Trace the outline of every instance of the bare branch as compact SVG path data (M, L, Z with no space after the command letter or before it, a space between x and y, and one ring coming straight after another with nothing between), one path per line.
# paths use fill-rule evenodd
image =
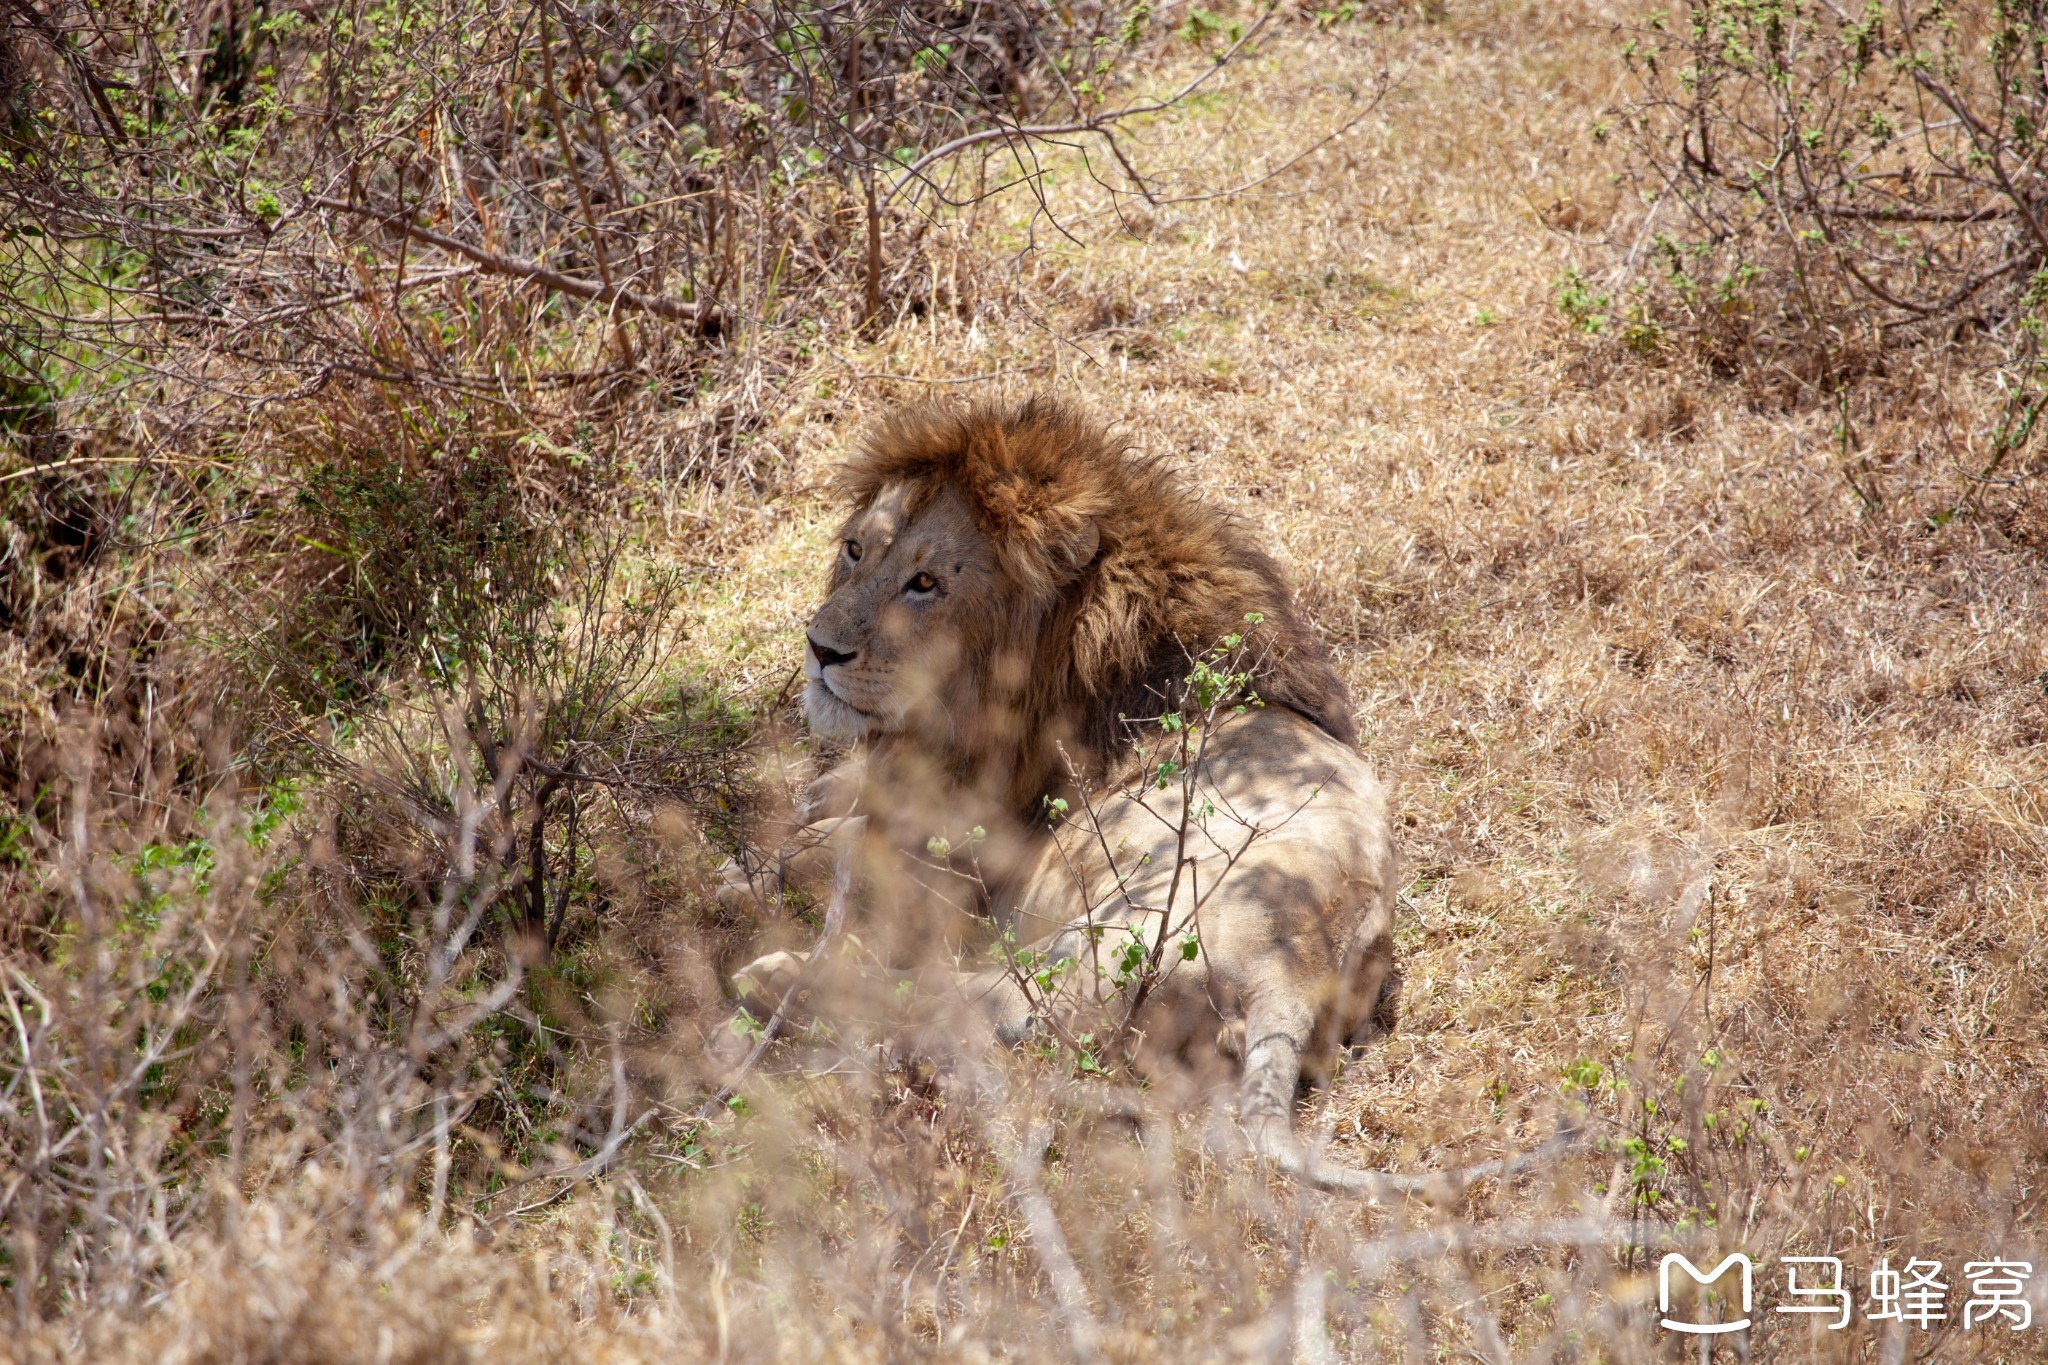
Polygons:
M414 239L471 260L488 271L590 301L648 312L671 320L687 322L702 328L715 326L721 314L716 307L702 303L678 301L659 295L650 295L615 285L578 279L535 263L504 256L419 226L403 216L376 208L318 196L308 199L315 206L368 218Z

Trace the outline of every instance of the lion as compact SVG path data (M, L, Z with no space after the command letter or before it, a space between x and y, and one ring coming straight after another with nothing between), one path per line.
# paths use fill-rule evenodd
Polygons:
M1367 1172L1316 1160L1294 1133L1293 1111L1303 1071L1370 1027L1392 974L1398 860L1384 790L1359 748L1349 692L1301 615L1281 570L1238 521L1186 488L1163 464L1123 449L1074 407L1041 397L1017 404L918 408L883 421L838 474L850 511L837 536L825 599L806 627L803 705L814 736L847 746L848 758L813 784L805 848L858 848L876 899L863 933L899 939L886 950L899 959L973 937L971 926L993 924L1006 962L978 973L942 972L1010 1043L1027 1037L1060 1000L1102 999L1146 975L1154 1009L1191 1008L1214 1019L1219 1050L1241 1063L1237 1118L1257 1152L1316 1185L1377 1195L1443 1180ZM750 990L791 984L808 960L783 952L759 959L735 979ZM792 873L787 867L747 883L760 891ZM1451 1177L1466 1181L1506 1168L1495 1162Z

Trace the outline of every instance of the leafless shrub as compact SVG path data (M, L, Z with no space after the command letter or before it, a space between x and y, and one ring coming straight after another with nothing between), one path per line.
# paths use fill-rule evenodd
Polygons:
M175 1359L239 1351L297 1360L347 1359L386 1343L448 1358L530 1358L598 1328L634 1356L696 1349L762 1359L798 1342L873 1332L913 1350L969 1347L1088 1356L1149 1341L1194 1347L1224 1328L1238 1349L1364 1349L1386 1333L1385 1295L1405 1296L1433 1319L1413 1336L1503 1330L1473 1288L1512 1260L1516 1282L1585 1295L1608 1283L1606 1250L1629 1235L1620 1221L1547 1208L1476 1224L1454 1209L1354 1238L1349 1213L1243 1165L1225 1126L1063 1059L961 1046L938 1075L865 1046L860 1030L803 1030L801 1046L738 1078L713 1119L692 1110L702 1083L662 1076L656 1051L702 1048L704 1039L644 1015L661 988L620 990L540 961L519 943L520 872L492 852L510 783L488 783L460 707L443 710L447 819L434 824L441 875L398 887L339 865L340 851L283 805L219 806L201 836L177 847L124 847L80 770L56 862L74 876L46 884L65 952L10 959L0 993L11 1044L0 1061L7 1301L19 1342L57 1358L124 1359L176 1325ZM542 1259L545 1285L512 1284L507 1241Z
M66 1303L97 1303L119 1314L138 1310L178 1241L206 1211L215 1179L232 1189L266 1171L287 1170L318 1148L358 1187L385 1179L398 1152L438 1153L437 1204L445 1195L450 1131L490 1089L491 1060L474 1028L518 993L521 968L480 935L502 881L474 858L474 811L489 793L466 792L469 831L458 831L448 874L416 917L402 909L396 922L264 915L276 877L271 839L286 809L214 807L195 836L178 844L134 844L94 800L89 747L80 747L64 826L47 832L63 875L44 883L53 952L11 956L1 991L11 1034L0 1126L12 1176L4 1191L8 1271L16 1320L26 1326Z

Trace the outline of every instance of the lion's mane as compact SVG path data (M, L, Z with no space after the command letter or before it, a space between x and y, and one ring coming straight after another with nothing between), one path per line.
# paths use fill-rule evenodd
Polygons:
M1027 809L1059 783L1063 762L1102 772L1131 737L1130 721L1179 707L1192 656L1245 629L1248 613L1263 618L1248 639L1253 688L1265 703L1288 707L1347 745L1357 741L1349 694L1299 613L1277 563L1250 542L1240 520L1197 497L1159 460L1134 454L1069 405L1038 397L1019 404L912 408L882 423L839 473L840 489L860 508L890 484L906 483L917 506L948 485L961 497L994 547L1001 574L1002 621L982 668L1005 656L1022 660L1024 683L1002 702L1019 713L1004 730L1021 750L1002 761L1012 798ZM1054 754L1054 743L1079 750Z

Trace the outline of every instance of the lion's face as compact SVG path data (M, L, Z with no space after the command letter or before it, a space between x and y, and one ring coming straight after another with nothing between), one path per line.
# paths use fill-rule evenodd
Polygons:
M896 483L883 489L841 529L829 594L807 627L805 707L815 733L852 740L947 724L947 713L963 703L958 686L1001 609L996 552L958 495L947 487L924 499L912 484Z

